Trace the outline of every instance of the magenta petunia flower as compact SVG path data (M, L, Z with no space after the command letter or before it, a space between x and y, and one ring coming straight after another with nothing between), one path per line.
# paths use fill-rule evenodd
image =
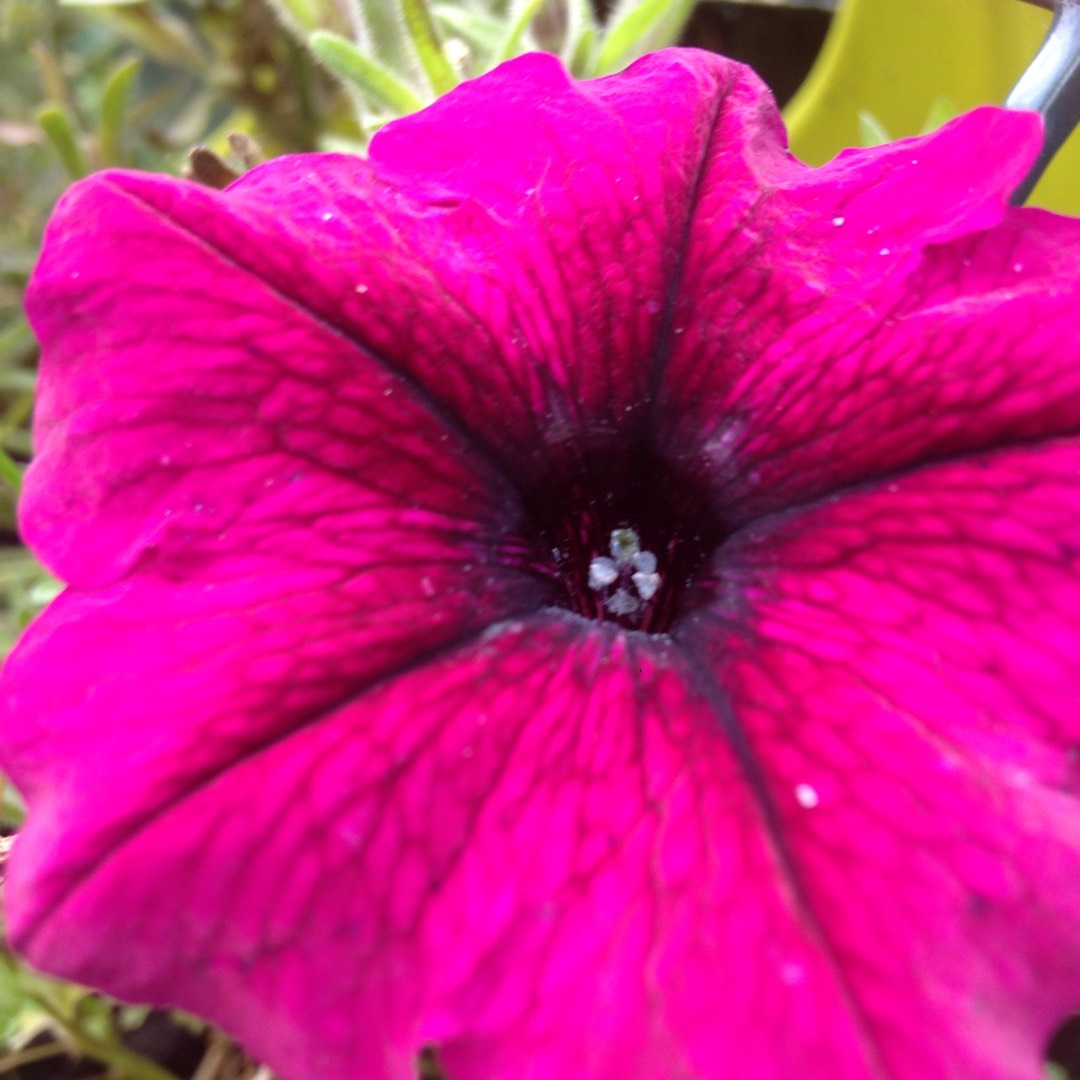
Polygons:
M574 84L550 56L520 58L381 133L366 160L332 154L278 158L220 193L164 177L113 171L78 184L57 209L28 303L44 349L37 446L21 511L26 540L70 587L28 631L4 672L2 764L27 797L30 817L10 867L7 902L13 943L38 966L133 999L182 1006L219 1022L289 1080L403 1080L420 1046L433 1045L452 1080L1036 1080L1047 1038L1080 999L1080 222L1005 205L1041 142L1035 116L982 109L927 137L845 155L817 170L790 159L772 98L747 69L706 53L668 50L610 78Z

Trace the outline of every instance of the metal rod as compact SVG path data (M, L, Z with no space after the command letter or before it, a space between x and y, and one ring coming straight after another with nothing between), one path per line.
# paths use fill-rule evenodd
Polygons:
M1055 12L1050 28L1040 49L1009 95L1005 103L1008 108L1038 111L1043 118L1045 130L1044 145L1029 174L1011 197L1016 206L1024 203L1054 156L1080 121L1080 0L1027 0Z

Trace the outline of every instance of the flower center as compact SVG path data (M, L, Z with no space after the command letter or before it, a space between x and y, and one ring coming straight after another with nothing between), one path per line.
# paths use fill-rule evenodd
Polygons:
M588 573L588 586L600 595L603 607L615 617L639 616L657 593L662 580L657 571L657 558L652 552L641 550L639 538L634 529L622 528L611 533L610 556L596 556L590 563Z
M623 455L614 450L604 453L592 452L582 466L554 471L533 489L528 500L538 569L554 583L554 602L584 617L650 633L666 633L677 618L709 596L711 579L711 555L724 539L725 531L713 512L711 493L647 450Z

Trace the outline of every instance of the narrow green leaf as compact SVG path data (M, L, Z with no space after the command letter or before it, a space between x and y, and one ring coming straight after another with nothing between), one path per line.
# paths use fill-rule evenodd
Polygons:
M121 164L121 152L120 148L124 116L131 88L140 70L139 58L133 58L119 64L108 77L103 88L100 117L99 148L102 166Z
M938 97L932 102L926 119L920 133L925 134L932 132L944 124L960 115L961 110L949 99L945 97Z
M0 781L4 781L0 787L0 821L8 828L16 828L20 826L25 818L25 804L17 790L0 776ZM0 991L0 1001L4 1000L3 995Z
M567 0L568 5L567 18L567 32L562 52L563 62L575 73L579 73L574 61L587 62L597 35L598 28L592 0Z
M494 18L483 13L469 10L462 10L454 4L447 3L433 6L432 11L435 21L450 34L464 40L485 57L497 54L504 36L503 20Z
M860 110L858 114L859 145L866 148L882 145L891 141L890 136L879 119L868 111Z
M220 77L220 71L214 60L202 51L198 40L183 20L153 5L144 4L140 10L131 10L127 7L109 4L93 12L95 22L169 65L182 67L207 76Z
M309 39L309 45L314 55L336 74L360 89L399 115L404 115L424 108L424 102L412 89L391 72L361 52L359 48L347 39L329 31L316 31Z
M78 179L86 176L89 170L83 152L79 146L75 130L70 116L62 106L52 105L44 108L37 114L37 121L56 151L71 178Z
M608 74L620 69L631 59L645 51L648 46L654 47L660 43L648 42L649 36L662 25L681 27L690 14L694 6L694 0L640 0L614 13L604 38L596 64L596 72L601 75Z
M576 43L567 66L573 75L579 78L588 78L595 74L594 57L594 52L597 36L596 28L590 28L581 34Z
M52 989L60 996L67 989L77 989L60 983L50 983L50 991L27 989L26 996L62 1027L78 1051L117 1070L130 1080L179 1080L176 1074L120 1044L115 1044L96 1038L81 1028L75 1017L68 1014L74 1010L64 1008L52 997Z
M22 492L23 468L0 446L0 479L8 484L17 495Z
M508 30L495 55L495 62L502 62L518 54L523 35L544 4L545 0L527 0L512 19Z
M312 32L320 26L321 13L318 5L312 0L269 0L270 6L275 9L286 25L292 24L291 28L297 28L303 32Z
M459 83L458 77L442 49L426 0L400 0L401 8L409 35L418 57L432 88L437 95L445 94Z

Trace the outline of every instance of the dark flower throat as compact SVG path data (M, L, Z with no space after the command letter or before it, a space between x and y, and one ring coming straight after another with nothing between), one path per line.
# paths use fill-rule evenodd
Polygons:
M578 467L552 471L528 494L529 532L541 571L554 582L554 603L584 617L650 633L664 633L708 592L709 557L724 539L725 531L706 488L648 450L633 453L591 452Z

